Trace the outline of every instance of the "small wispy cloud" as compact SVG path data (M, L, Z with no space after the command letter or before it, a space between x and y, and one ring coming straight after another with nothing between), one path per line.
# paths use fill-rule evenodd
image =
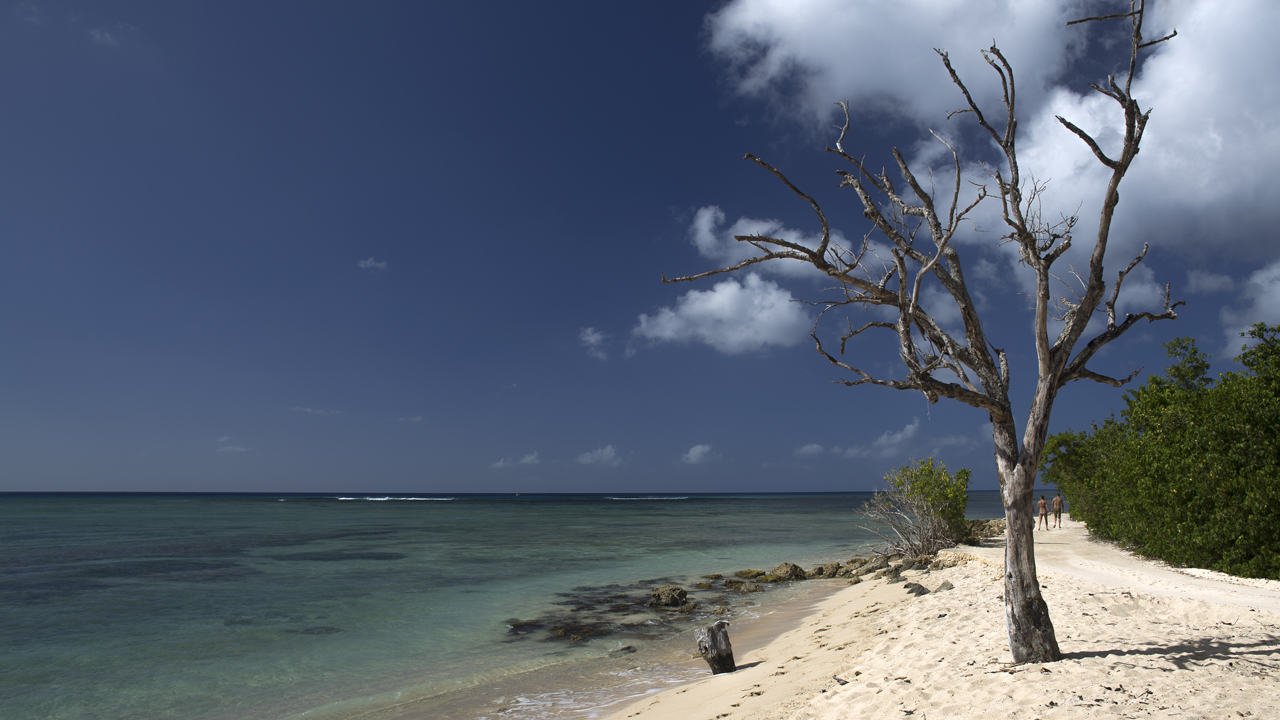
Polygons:
M491 465L490 467L494 469L503 469L513 467L520 465L537 465L540 461L536 451L523 456L519 461L511 461L505 458L499 460Z
M232 436L223 436L215 439L216 443L227 443L232 440Z
M814 457L823 454L826 450L822 445L815 443L810 443L794 450L793 449L793 454L800 457Z
M26 0L16 4L13 11L14 15L22 22L33 27L43 25L45 21L45 14L44 10L34 3Z
M319 415L332 415L341 414L341 411L320 409L296 406L289 409L293 412L296 412Z
M373 256L366 259L358 261L357 266L361 269L375 271L383 271L389 269L389 263L386 261L377 261Z
M616 466L621 463L621 459L618 457L616 449L611 444L601 448L580 454L576 459L579 464L589 465Z
M831 452L846 458L890 458L900 454L905 450L907 445L916 434L920 425L919 418L914 419L900 431L886 431L881 435L869 446L855 446L847 448L832 447Z
M712 446L708 444L700 444L692 447L685 453L681 457L681 462L692 465L697 465L716 460L720 457L719 454L712 453Z
M95 28L88 31L93 43L99 46L104 47L113 48L119 46L119 41L116 35L109 31Z
M1235 286L1234 280L1230 276L1212 273L1200 270L1192 270L1187 273L1188 279L1188 290L1193 293L1211 293L1232 290Z
M607 360L608 356L604 349L604 344L608 336L598 331L593 327L588 327L580 329L579 339L580 343L586 350L590 356L603 361Z
M218 452L223 453L240 453L249 452L251 448L235 445L227 445L217 449Z

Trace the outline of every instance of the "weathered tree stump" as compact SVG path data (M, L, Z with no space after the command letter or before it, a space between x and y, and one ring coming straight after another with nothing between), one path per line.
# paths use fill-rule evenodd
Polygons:
M727 629L728 623L722 620L707 626L695 629L695 634L700 654L708 662L713 674L720 674L736 671L736 666Z

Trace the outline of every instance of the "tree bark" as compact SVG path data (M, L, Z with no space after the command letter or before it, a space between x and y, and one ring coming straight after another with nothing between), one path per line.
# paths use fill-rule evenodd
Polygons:
M718 674L734 672L736 668L731 645L727 630L728 623L722 620L707 626L695 629L695 634L700 654L708 662L713 674Z
M1011 422L1000 426L993 423L1002 496L1006 515L1006 544L1004 578L1006 625L1011 653L1015 663L1052 662L1062 659L1046 603L1040 591L1034 553L1035 516L1033 504L1033 491L1040 447L1026 448L1020 454Z

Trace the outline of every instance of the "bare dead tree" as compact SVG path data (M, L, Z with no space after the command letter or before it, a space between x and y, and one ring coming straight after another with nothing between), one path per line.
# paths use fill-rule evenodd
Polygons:
M922 392L931 404L943 396L988 411L1008 530L1004 595L1008 638L1015 663L1057 661L1061 655L1037 578L1033 540L1032 491L1055 397L1063 386L1075 380L1091 380L1119 388L1138 374L1118 380L1092 371L1086 366L1098 351L1142 320L1174 319L1180 302L1171 303L1166 285L1163 311L1130 313L1119 319L1115 307L1124 279L1145 256L1147 247L1117 275L1109 293L1103 267L1121 181L1135 158L1151 111L1143 111L1130 92L1140 51L1174 35L1147 42L1142 32L1146 0L1129 0L1129 12L1081 19L1069 24L1127 19L1132 29L1128 74L1090 87L1115 101L1123 112L1125 132L1119 155L1110 157L1088 133L1060 116L1062 126L1080 138L1110 173L1086 277L1076 276L1081 286L1074 300L1050 301L1051 267L1072 246L1076 215L1051 224L1039 212L1045 184L1024 180L1016 152L1016 92L1012 67L996 45L981 53L1001 83L1005 117L1001 127L989 120L951 64L946 50L936 50L967 106L949 115L970 114L1003 152L1003 167L988 167L993 192L981 184L970 201L961 204L961 165L957 152L938 136L954 158L954 188L940 205L895 147L891 153L909 192L901 192L885 170L875 173L843 147L851 123L848 103L840 103L845 120L834 148L827 148L852 166L852 171L840 170L841 186L853 189L873 227L857 248L832 244L829 222L816 201L792 184L781 171L749 153L744 157L770 172L812 207L822 227L817 247L761 235L735 237L761 253L728 267L663 282L690 281L768 261L793 259L807 263L838 283L843 298L819 303L823 314L837 307L892 308L897 320L873 320L855 329L850 322L840 340L839 357L831 354L813 330L817 352L854 377L837 381L848 386L868 384ZM999 204L1005 231L1000 241L1014 243L1035 278L1034 340L1037 360L1037 382L1020 441L1009 396L1010 372L1006 352L989 341L965 280L953 239L973 210L990 197ZM899 380L877 378L843 358L847 343L872 328L894 333L908 376ZM921 307L921 289L926 277L940 284L958 308L965 335L957 338ZM1106 329L1082 344L1087 324L1096 311L1106 315ZM875 234L888 241L888 258L878 256L870 242ZM1056 338L1050 337L1050 320L1056 308L1063 326ZM916 242L923 233L929 242Z

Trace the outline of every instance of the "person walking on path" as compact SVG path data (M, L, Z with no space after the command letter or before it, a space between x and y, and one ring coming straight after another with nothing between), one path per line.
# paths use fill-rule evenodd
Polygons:
M1054 527L1061 528L1061 521L1063 505L1063 500L1059 491L1052 502L1052 507L1054 515Z
M1042 495L1037 505L1039 517L1039 522L1037 525L1037 529L1039 529L1039 525L1043 523L1044 529L1050 529L1048 521L1048 504L1043 495Z

